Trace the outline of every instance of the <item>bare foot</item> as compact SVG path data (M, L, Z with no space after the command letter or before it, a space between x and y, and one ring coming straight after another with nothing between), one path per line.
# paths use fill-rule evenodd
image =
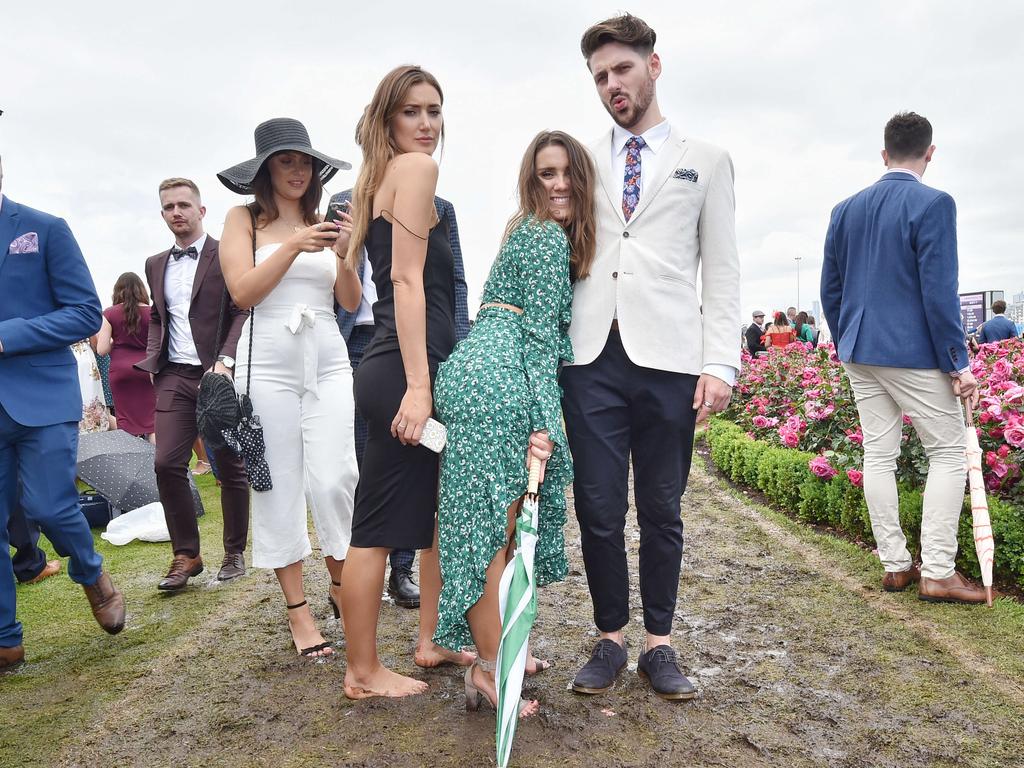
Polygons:
M497 697L496 684L493 675L484 671L478 666L473 666L471 675L474 685L485 695L490 702L493 709L497 710ZM519 717L524 718L536 715L539 711L539 700L533 700L521 699L519 706Z
M528 676L532 676L545 671L553 666L553 662L549 660L541 660L531 655L526 664L525 673Z
M447 664L451 664L459 666L469 666L476 659L476 655L468 651L454 652L430 642L425 643L421 642L417 644L414 656L415 665L425 668L432 668Z
M303 606L289 611L289 626L296 649L299 654L308 658L325 658L333 655L334 649L326 642L313 621L308 605ZM315 650L303 654L303 649L317 648Z
M379 664L376 670L366 675L357 675L349 668L346 672L344 680L344 692L347 698L357 700L378 696L389 697L404 697L424 693L429 688L425 682L401 675Z

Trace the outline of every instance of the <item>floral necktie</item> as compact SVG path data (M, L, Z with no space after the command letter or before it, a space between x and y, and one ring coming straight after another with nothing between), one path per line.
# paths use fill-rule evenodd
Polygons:
M641 169L641 150L646 144L642 137L632 136L626 144L627 151L623 187L622 208L626 221L629 221L639 201Z

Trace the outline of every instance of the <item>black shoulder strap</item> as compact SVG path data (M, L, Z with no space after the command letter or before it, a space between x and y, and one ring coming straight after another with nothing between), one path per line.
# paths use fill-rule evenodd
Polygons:
M251 373L253 362L252 356L253 344L253 335L254 313L255 308L253 305L249 312L249 326L248 357L246 383L246 396L249 396L251 379ZM256 265L256 230L257 224L256 215L252 206L247 206L251 218L252 226L252 240L253 260L254 268Z

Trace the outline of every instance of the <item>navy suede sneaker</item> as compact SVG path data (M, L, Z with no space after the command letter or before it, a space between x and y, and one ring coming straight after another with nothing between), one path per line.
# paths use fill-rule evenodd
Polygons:
M590 695L602 693L612 688L618 675L627 663L627 655L625 649L613 640L605 638L598 641L592 653L591 658L578 672L572 684L572 690L576 692Z
M696 690L692 683L679 670L675 650L667 645L660 645L640 655L638 666L638 674L649 682L656 695L667 700L688 700L696 697Z

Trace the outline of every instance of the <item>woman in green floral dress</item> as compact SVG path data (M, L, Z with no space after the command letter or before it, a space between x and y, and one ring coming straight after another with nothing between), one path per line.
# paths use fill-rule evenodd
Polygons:
M595 231L594 203L595 173L588 152L568 134L544 131L534 139L523 158L519 181L520 208L508 224L503 244L484 287L481 306L471 333L439 368L433 398L438 417L448 428L448 443L442 456L438 522L440 559L443 583L435 643L453 651L475 643L480 657L466 672L467 707L475 708L483 695L493 705L496 700L493 666L502 632L497 593L501 574L513 551L512 537L515 514L527 489L527 460L531 452L543 461L538 540L535 564L538 585L563 579L567 573L563 529L566 518L566 489L573 477L563 428L557 375L560 361L572 361L572 348L567 333L571 317L572 280L586 278L594 253ZM522 715L536 712L537 703L523 703Z

